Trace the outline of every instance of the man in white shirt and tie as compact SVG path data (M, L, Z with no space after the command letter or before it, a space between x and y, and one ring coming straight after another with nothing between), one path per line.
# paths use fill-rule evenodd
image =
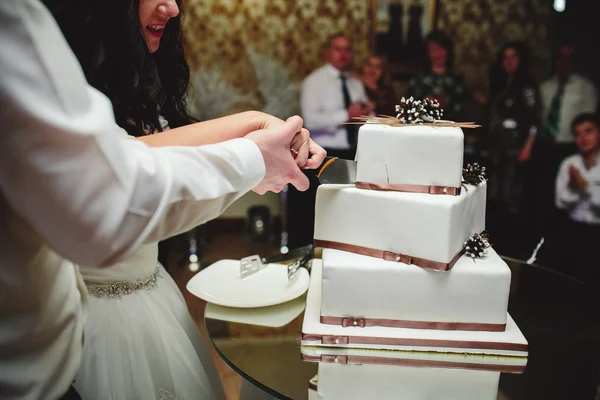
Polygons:
M565 212L565 217L556 229L560 237L554 247L559 255L561 266L568 272L576 273L579 277L587 280L594 279L595 283L600 283L600 265L597 261L597 247L600 242L600 126L596 115L591 113L584 113L576 117L572 124L572 130L578 153L568 157L562 162L556 180L556 206Z
M544 126L543 132L537 136L533 156L535 195L537 225L543 226L554 212L554 181L561 161L576 151L571 126L574 118L581 113L595 112L598 105L598 95L593 83L575 72L576 64L576 50L573 44L565 43L557 47L555 59L555 71L553 76L540 85L540 94L543 111L542 118Z
M353 54L351 38L342 33L336 33L329 38L323 50L325 65L312 72L303 82L301 92L301 112L305 125L311 132L312 139L327 150L328 155L345 159L355 159L358 125L342 125L356 117L370 114L372 110L362 82L347 73L352 64ZM312 243L314 226L314 209L318 180L314 175L309 173L310 187L306 192L300 192L290 187L288 191L288 211L287 216L288 242L290 247L298 247Z
M326 64L313 72L303 81L301 93L301 112L306 128L311 131L311 138L327 150L329 155L353 159L356 146L356 136L357 130L355 126L342 124L358 116L371 114L372 110L362 82L350 75L348 71L352 64L353 53L351 39L342 33L338 33L330 37L324 49L323 54Z
M547 138L558 147L563 147L561 160L575 151L574 140L571 127L574 118L581 113L595 112L598 104L598 97L596 89L591 81L574 72L575 66L576 50L573 45L562 45L557 50L554 76L542 83L540 87L540 92L543 109L543 118L545 125Z
M244 137L206 146L148 148L142 141L119 137L111 105L106 97L88 85L82 70L48 10L37 0L1 0L0 5L0 195L0 399L58 399L67 392L75 376L81 359L86 291L75 263L99 267L110 264L134 251L141 244L154 242L187 230L217 216L232 202L251 189L260 192L281 190L288 182L306 190L308 183L290 152L292 141L302 126L302 119L294 116L284 124L253 132ZM301 145L295 153L307 155L307 149Z

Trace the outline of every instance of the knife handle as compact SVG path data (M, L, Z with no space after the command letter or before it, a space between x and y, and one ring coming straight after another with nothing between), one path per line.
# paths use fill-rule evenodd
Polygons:
M287 253L283 254L279 254L267 257L262 259L263 264L274 263L285 261L301 257L309 256L314 257L314 246L311 244L291 250Z

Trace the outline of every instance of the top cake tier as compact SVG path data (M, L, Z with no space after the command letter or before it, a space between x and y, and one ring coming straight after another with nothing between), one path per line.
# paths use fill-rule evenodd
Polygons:
M461 128L410 125L400 127L381 124L364 124L359 131L356 157L357 163L357 182L388 185L409 185L432 186L443 188L460 188L463 163L464 137Z

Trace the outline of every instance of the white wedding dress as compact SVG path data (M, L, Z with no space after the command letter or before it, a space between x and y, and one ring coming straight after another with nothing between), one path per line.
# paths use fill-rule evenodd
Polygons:
M183 297L176 284L164 268L157 263L158 248L156 244L141 246L134 254L118 263L103 269L79 268L90 293L84 341L83 359L74 385L83 400L119 400L123 399L164 400L226 399L207 345L190 315Z

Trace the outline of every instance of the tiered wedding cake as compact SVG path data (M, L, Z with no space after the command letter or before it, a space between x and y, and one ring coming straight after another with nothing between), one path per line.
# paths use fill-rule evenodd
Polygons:
M463 170L463 133L459 124L436 122L427 119L433 103L411 115L420 102L403 101L397 121L376 119L362 126L359 132L356 183L351 185L321 185L317 192L314 242L316 246L323 247L322 268L318 262L313 268L303 329L303 345L510 355L527 356L527 342L507 312L511 275L510 269L481 236L485 228L486 184L482 171L476 166ZM400 122L422 122L426 124L404 124Z

